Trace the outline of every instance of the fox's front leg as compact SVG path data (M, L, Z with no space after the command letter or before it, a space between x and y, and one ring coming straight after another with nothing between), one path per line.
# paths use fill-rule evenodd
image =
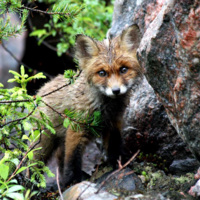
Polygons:
M74 131L70 128L68 128L66 136L65 145L65 150L64 169L64 186L67 186L75 180L78 182L82 181L81 180L82 172L81 170L82 168L82 155L86 145L89 141L89 135L83 132L76 132Z
M124 156L125 154L123 150L123 142L121 134L122 124L122 122L116 122L113 126L107 133L103 135L104 143L104 145L107 151L108 159L109 163L112 165L113 169L116 169L118 166L117 159L118 161L121 155L122 163L122 165L125 161Z

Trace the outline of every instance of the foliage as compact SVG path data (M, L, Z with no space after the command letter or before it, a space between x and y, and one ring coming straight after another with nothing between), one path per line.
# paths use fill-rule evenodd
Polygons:
M76 72L73 70L65 70L64 77L68 79L70 82L70 83L74 83L75 79Z
M36 144L40 141L41 134L46 134L44 130L48 129L52 134L56 134L53 125L46 114L39 110L40 118L36 118L34 115L37 111L37 106L46 104L41 97L28 95L26 87L27 83L35 79L45 78L42 72L30 77L26 73L22 65L20 73L10 70L14 77L7 82L17 82L20 86L5 90L0 82L0 154L4 156L0 161L0 199L28 199L37 194L37 191L33 191L25 186L27 182L38 187L46 187L46 181L43 174L45 173L50 177L54 176L49 169L42 161L35 160L34 155L40 148L35 149ZM26 29L25 25L28 15L32 12L36 12L49 15L49 22L44 25L44 29L36 29L29 35L39 37L39 44L43 42L47 37L59 37L59 41L57 44L57 54L60 55L66 51L70 46L74 44L74 36L78 33L82 33L93 36L98 39L103 39L111 21L112 8L110 6L106 7L104 2L99 0L98 1L86 0L81 1L75 0L69 0L67 5L65 0L39 0L39 2L44 2L52 6L46 11L42 11L38 9L30 7L26 7L21 0L0 0L0 43L4 40L9 40L10 37L15 37ZM83 128L97 136L101 121L100 112L96 111L91 115L90 111L78 112L66 109L62 114L65 118L63 125L66 127L70 126L74 130L79 131ZM67 70L64 75L69 80L69 84L73 84L77 77L77 73L71 70ZM17 25L11 24L11 13L16 13L20 16L21 22ZM30 179L25 178L24 174L27 169L32 173ZM76 18L78 14L80 17ZM33 3L33 1L28 2Z
M28 15L28 11L27 10L23 10L21 13L21 23L17 25L12 25L11 20L11 16L10 18L9 12L7 12L7 13L5 18L0 18L0 44L3 39L5 40L8 40L9 37L15 37L19 34L20 34L25 30L25 26L24 25L26 21ZM7 4L4 4L4 0L3 2L0 2L0 15L4 13L5 8L3 7ZM18 11L18 6L16 6L16 9L12 9L9 7L8 11L13 11L15 12L15 10Z
M59 41L57 44L57 54L60 56L68 50L70 46L74 45L74 36L79 33L82 33L94 37L95 39L102 40L105 36L108 29L111 23L113 9L112 5L106 7L104 1L96 0L97 1L91 0L85 0L81 1L77 0L69 0L67 5L70 5L71 9L77 9L77 7L84 8L77 18L74 18L72 22L70 18L64 21L63 21L54 16L50 18L49 22L45 24L43 29L37 29L32 32L29 36L37 36L39 39L39 45L45 39L50 36L54 37L59 36ZM39 2L56 3L56 0L44 0ZM63 0L59 2L62 3L67 1Z
M2 196L0 197L12 197L18 199L26 198L22 195L25 188L17 184L15 177L19 177L20 174L28 168L31 172L31 177L29 181L35 184L39 187L46 187L46 181L43 173L46 173L50 177L54 176L42 161L35 160L33 155L41 148L34 148L41 135L42 134L46 134L44 129L48 129L51 133L56 134L52 124L47 115L39 110L40 118L36 118L33 113L37 112L37 107L44 102L40 96L34 97L27 94L26 86L28 81L38 78L45 78L44 74L40 73L30 77L26 74L23 66L21 66L21 74L11 70L9 71L15 76L7 82L18 82L22 87L15 87L11 89L0 89L0 113L1 111L0 120L0 153L5 156L0 161L0 189ZM73 130L80 131L82 127L98 137L97 133L101 120L100 112L95 112L92 116L88 111L87 115L86 112L79 113L65 109L65 119L63 124L66 128L70 125ZM74 80L72 76L75 74L69 72L67 77ZM34 194L29 192L27 198ZM15 145L13 150L10 145ZM0 87L4 87L1 83Z
M36 118L34 114L37 110L37 106L44 102L40 96L34 97L27 94L26 86L28 81L38 78L46 78L41 72L31 77L26 74L23 66L21 66L21 74L11 70L9 71L15 76L7 82L18 82L22 87L15 87L11 89L0 89L0 113L1 111L0 120L0 153L5 155L0 161L0 190L2 194L2 197L15 197L18 199L23 199L24 197L22 194L25 189L16 183L13 178L15 177L25 170L29 168L32 175L29 181L35 184L39 187L46 187L46 181L42 172L46 173L50 177L54 176L42 161L35 160L33 154L41 148L34 149L35 145L39 139L41 135L45 133L45 129L48 129L51 133L56 134L52 124L47 115L39 110L40 118ZM97 132L100 126L101 118L100 112L95 111L93 115L89 112L80 112L70 111L66 109L65 112L65 119L63 124L66 128L70 125L73 130L79 131L83 128L95 135L98 136ZM72 76L75 74L69 72L67 77L74 80ZM11 144L14 145L15 149L11 149ZM30 192L28 196L35 194ZM0 87L4 87L1 83Z
M19 174L28 168L34 173L29 181L36 183L38 187L46 187L46 182L43 175L41 177L41 172L46 172L49 177L54 176L44 164L40 161L35 160L32 153L39 149L34 149L34 144L39 140L40 136L44 131L42 127L49 129L52 133L56 133L51 123L43 112L42 115L45 115L45 118L37 119L33 115L36 111L37 105L41 104L41 98L37 97L35 98L27 94L26 86L27 82L33 79L40 78L45 78L45 76L41 73L35 75L29 78L25 73L23 65L21 68L21 74L18 73L11 70L9 71L14 75L13 79L8 80L9 83L15 81L19 83L21 87L15 87L11 89L0 89L0 135L0 153L5 156L0 160L0 191L1 197L7 197L15 199L24 199L23 192L25 188L19 185L15 178L15 177L19 178ZM31 193L24 195L28 198L36 193ZM37 164L40 168L36 167ZM39 127L36 130L35 127ZM1 87L3 86L1 83Z
M86 111L78 112L74 110L71 110L65 109L64 113L65 113L63 125L66 128L68 128L69 124L72 129L73 130L77 132L81 131L83 129L97 137L99 137L99 135L98 133L102 127L101 126L102 119L101 118L101 113L98 111L93 112L95 113L91 113L90 110ZM68 79L70 84L73 84L79 75L80 75L81 71L80 70L77 76L77 73L75 71L71 70L66 70L64 74L64 77Z
M55 20L63 20L67 19L67 20L71 21L82 11L83 7L76 7L72 8L71 6L67 6L66 2L62 2L53 5L52 9L47 11L43 11L32 8L27 7L23 5L21 0L1 0L0 5L0 15L4 14L4 17L0 18L0 43L3 39L8 41L9 37L17 36L17 35L22 33L25 29L25 23L28 16L29 10L32 11L43 13L49 15L53 15ZM10 13L18 13L21 19L21 23L17 25L12 25L11 20Z
M86 129L86 131L98 137L99 137L98 130L102 127L100 126L101 120L101 115L99 111L95 111L92 116L90 112L90 111L77 112L73 110L70 110L66 109L65 112L66 117L63 124L66 128L70 125L72 129L73 130L77 132L81 131L82 128ZM75 119L77 120L72 120Z

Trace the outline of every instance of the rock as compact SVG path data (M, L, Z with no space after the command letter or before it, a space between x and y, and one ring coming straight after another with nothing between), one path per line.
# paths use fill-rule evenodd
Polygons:
M193 196L195 197L197 197L195 196L200 197L200 180L198 180L196 184L190 188L190 189L188 193Z
M101 190L98 194L94 194L97 192L96 184L86 181L84 181L80 183L73 186L66 190L63 194L63 199L66 200L78 200L76 199L83 200L105 200L103 199L109 200L113 200L117 198L116 196L109 193L104 190Z
M171 123L181 138L185 141L196 158L200 161L200 122L199 124L200 116L199 102L200 100L200 58L199 60L200 48L199 36L200 28L199 24L200 20L200 2L197 0L192 1L156 0L140 0L134 1L128 0L124 0L117 6L121 8L115 14L115 19L109 32L111 37L119 33L126 27L134 23L138 24L142 35L142 40L138 52L138 57L146 78L153 89L159 101L164 107L168 117ZM168 131L166 121L164 124L160 121L159 135L165 133L167 138L172 141L177 140L176 133L170 135L171 131ZM148 108L148 99L157 99L153 95L148 86L145 92L147 95L143 102L141 100L140 109L142 109ZM143 118L148 119L153 119L155 115L148 115L144 110L144 115L139 115L136 126L132 126L134 134L136 135L138 127ZM150 130L155 129L151 125L148 132L146 127L146 132L138 131L138 135L142 135L143 138L146 133L149 137ZM186 147L180 139L177 145L180 144L187 153ZM182 158L182 152L175 150L173 154L178 158L180 152ZM155 105L154 109L159 108L158 104L155 100L152 105ZM135 113L136 117L139 112L139 108L136 107ZM164 148L174 149L169 145L164 145ZM157 113L157 119L159 119L159 113ZM168 157L171 153L169 150ZM160 150L162 153L164 150Z
M96 138L97 143L96 143L93 141L88 144L85 149L83 153L82 162L82 171L83 171L91 176L93 174L91 173L95 171L95 166L100 165L102 162L104 154L103 155L97 145L99 143L101 143L101 141L99 141L99 138Z
M200 20L200 1L183 1L175 2L171 0L171 1L160 2L160 6L154 1L145 6L153 6L158 14L156 16L148 26L143 26L143 31L145 30L138 53L140 62L145 71L145 76L159 98L160 101L166 109L168 116L172 124L178 133L189 146L191 150L198 160L200 160L200 135L199 131L200 125L198 122L200 118L199 104L200 96L199 84L200 76L199 71L200 67L200 63L194 64L194 60L200 52L199 49L199 38L196 36L200 30L198 24ZM138 23L142 23L142 18L138 19ZM144 17L143 23L147 23L147 21Z
M185 173L191 172L193 173L198 169L199 165L199 164L196 159L192 159L188 158L187 159L181 160L174 160L172 164L170 165L169 170L170 173L178 175L187 174Z
M123 131L123 137L125 141L125 145L131 155L140 148L143 154L152 154L162 158L161 162L165 161L165 167L171 164L174 159L183 159L187 156L192 156L185 144L179 136L174 128L171 124L166 113L165 109L159 101L152 88L144 77L142 84L131 95L130 104L127 109L124 117L125 121L125 125ZM147 161L153 162L155 157Z
M141 180L131 169L127 168L125 168L117 173L104 184L103 189L113 192L114 194L118 194L120 196L125 195L123 196L127 196L127 194L129 194L135 191L144 191L144 187ZM95 182L99 185L106 180L106 178L113 172L110 172L106 173Z
M183 194L179 192L173 191L168 191L164 193L162 193L162 196L166 198L166 199L175 200L194 200L194 198L186 194Z
M138 194L126 197L124 200L170 200L166 198L163 196L163 195L155 193L156 194L148 195L144 195Z

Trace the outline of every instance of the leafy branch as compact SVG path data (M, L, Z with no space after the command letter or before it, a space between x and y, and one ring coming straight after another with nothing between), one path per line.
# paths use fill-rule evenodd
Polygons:
M62 4L57 4L59 5L54 4L54 6L51 12L49 11L43 11L38 9L32 8L30 8L26 6L22 5L21 7L22 9L26 9L31 11L40 13L50 15L58 15L56 16L60 18L63 19L62 17L68 17L73 15L73 17L77 16L84 8L83 6L77 10L72 12L69 12L69 9L67 9L67 5L66 4L63 6L62 7L63 2ZM58 10L60 11L57 11Z
M52 91L41 96L42 97L48 96L49 95L57 91L58 91L63 88L70 85L73 81L74 80L78 78L81 74L82 70L80 70L76 75L72 74L72 76L68 76L65 78L68 78L69 82L66 84Z
M88 113L86 116L85 112L78 113L74 111L72 111L66 110L65 113L60 113L53 108L44 101L40 99L41 103L42 102L56 113L65 118L64 122L64 126L67 128L68 124L69 126L70 124L74 131L75 127L78 132L80 130L80 126L84 126L88 131L90 130L94 135L98 136L97 132L96 130L100 122L100 115L101 114L96 111L92 116ZM22 65L21 70L21 74L18 73L11 70L10 71L14 76L14 78L9 80L9 82L13 82L15 81L21 84L22 88L22 93L27 91L26 90L26 86L28 82L29 81L33 79L40 78L45 78L45 76L41 73L39 73L33 76L28 78L28 74L25 74L24 68ZM77 74L72 71L73 70L69 70L65 72L65 76L69 81L70 82L49 93L42 95L42 97L44 97L53 93L69 85L75 81L79 76L80 76L81 72L80 70ZM39 97L33 97L28 99L16 100L6 100L0 101L0 103L6 104L11 103L15 103L30 102L34 103L34 101L39 99ZM27 115L21 118L16 119L0 125L1 129L2 128L7 125L12 123L21 121L26 119L30 116L32 115L36 108L35 103L34 106L31 112ZM36 119L30 118L33 120L37 121Z
M20 0L2 0L0 3L0 15L4 14L4 18L0 18L0 44L3 39L7 41L9 37L17 36L17 35L22 33L25 29L25 23L29 13L29 11L37 12L42 14L51 15L58 19L64 20L67 18L71 19L69 20L74 20L77 15L84 10L84 5L79 7L73 7L66 4L66 2L62 1L54 5L51 11L44 11L37 9L28 7L24 5L22 5L22 1ZM17 13L19 14L21 19L21 23L18 25L12 25L11 20L11 16L10 18L9 13Z
M33 110L27 115L25 117L16 119L3 124L4 125L0 125L0 128L4 128L3 127L8 125L8 124L21 121L27 118L32 115L36 108L36 105Z

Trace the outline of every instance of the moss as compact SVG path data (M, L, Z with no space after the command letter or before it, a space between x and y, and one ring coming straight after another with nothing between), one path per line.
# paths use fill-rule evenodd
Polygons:
M177 177L173 177L173 178L177 184L182 184L187 182L188 183L192 181L193 179L194 181L194 174L190 173L187 173L186 176Z

